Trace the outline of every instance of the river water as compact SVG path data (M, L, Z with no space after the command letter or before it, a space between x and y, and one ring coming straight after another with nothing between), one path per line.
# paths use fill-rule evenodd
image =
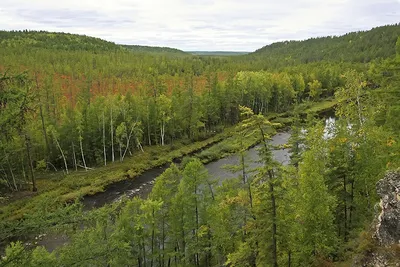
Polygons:
M101 207L106 204L118 201L124 196L131 198L138 196L146 198L150 193L156 178L167 169L169 165L165 165L160 167L149 170L145 172L141 175L132 179L124 180L113 184L107 187L104 192L98 193L92 196L87 196L83 198L84 209L89 210ZM205 166L210 176L222 180L237 177L240 172L233 173L223 167L226 165L236 165L240 163L239 155L232 155L207 164ZM250 169L260 166L258 152L259 145L248 150L245 160L246 163ZM282 149L278 150L273 150L273 156L275 160L285 165L289 163L290 156L288 149ZM282 145L287 143L290 137L290 133L286 132L281 132L273 136L270 142L272 146Z
M163 165L163 166L146 171L141 175L134 178L125 180L109 185L104 192L98 193L94 195L84 197L82 201L84 206L84 210L87 211L104 206L104 205L118 201L124 196L131 198L138 196L145 198L149 195L157 177L165 171L169 165ZM238 155L232 155L207 164L205 166L210 176L217 179L221 182L224 180L233 178L239 176L240 172L233 173L225 168L226 165L236 165L240 163L240 159ZM52 251L68 242L69 240L68 236L58 233L50 233L34 238L35 245L44 246L48 251ZM249 170L253 169L260 166L258 151L260 144L246 151L245 162ZM274 159L284 165L288 165L290 158L290 153L288 149L277 149L272 151ZM290 137L290 132L280 132L273 136L269 143L273 146L287 144Z
M223 167L229 165L238 165L240 162L240 156L235 154L205 165L208 171L210 176L217 178L221 181L227 179L238 177L241 171L234 173ZM259 161L258 149L261 145L258 145L248 150L245 156L245 164L249 167L246 167L250 170L262 165ZM288 165L290 158L290 154L289 149L281 149L277 150L272 151L274 159L280 163L284 165ZM286 132L280 132L273 136L270 142L271 146L276 146L280 145L287 144L290 137L290 133Z

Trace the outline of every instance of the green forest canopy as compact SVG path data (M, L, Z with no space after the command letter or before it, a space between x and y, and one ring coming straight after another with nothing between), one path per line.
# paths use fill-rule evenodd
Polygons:
M390 25L337 37L329 37L272 44L248 55L231 57L173 56L168 48L159 53L150 53L141 48L139 53L96 38L76 35L29 31L0 33L0 71L0 192L15 195L19 192L38 188L38 194L28 199L10 203L1 211L0 243L4 244L22 235L38 233L52 226L73 225L78 229L85 225L85 230L71 231L72 242L50 254L42 248L27 249L20 243L10 245L0 266L129 265L148 266L211 266L227 264L234 266L286 266L290 263L297 266L319 266L349 259L358 244L351 243L372 220L376 201L375 184L386 170L399 167L399 125L400 51L399 25ZM80 194L101 192L106 181L135 176L134 168L116 164L135 156L141 160L134 163L139 171L156 165L159 153L214 136L225 128L235 126L237 152L241 157L241 177L220 185L207 174L199 159L187 160L179 167L173 165L158 179L150 198L128 200L123 207L109 207L84 214L79 204L65 205L65 199L72 200ZM266 142L265 127L274 127L265 116L275 117L280 115L290 116L285 121L292 124L291 150L293 154L291 166L283 167L272 160L271 149ZM331 139L324 138L324 127L310 117L303 124L299 113L327 98L336 102L337 125ZM263 163L252 179L246 179L247 168L243 145L251 133L258 136L263 146L259 153ZM92 177L90 168L98 168L106 164L100 176ZM54 183L54 169L63 170ZM307 136L303 136L302 128L309 130Z

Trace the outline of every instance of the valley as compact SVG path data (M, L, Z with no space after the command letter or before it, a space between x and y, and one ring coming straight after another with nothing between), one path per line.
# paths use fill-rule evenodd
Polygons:
M248 53L214 52L187 52L173 48L118 44L89 36L41 31L0 31L0 206L0 266L275 266L352 266L353 258L361 262L384 250L387 263L396 263L397 250L388 246L382 248L372 236L371 228L380 198L376 191L376 183L388 173L400 167L399 104L400 25L394 24L339 36L332 36L274 43Z

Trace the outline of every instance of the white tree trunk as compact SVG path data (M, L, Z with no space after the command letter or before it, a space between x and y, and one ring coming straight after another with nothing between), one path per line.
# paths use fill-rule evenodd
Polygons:
M129 148L129 145L132 134L135 126L132 126L131 130L128 137L127 138L127 142L125 150L122 156L122 160L120 161L123 161L127 152Z
M83 150L82 139L80 135L80 147L82 159L84 166L84 167L87 172L87 168L85 159Z
M165 129L165 123L166 122L162 121L161 128L161 145L164 146Z
M63 159L65 167L66 173L67 174L69 174L67 163L65 156L61 147L58 141L58 140L54 134L53 136L56 142L57 146L59 149Z
M140 142L138 138L136 138L137 144L139 145L137 145L139 149L143 152L144 152L144 151Z
M120 161L121 163L123 161L122 154L122 142L119 142L119 147Z

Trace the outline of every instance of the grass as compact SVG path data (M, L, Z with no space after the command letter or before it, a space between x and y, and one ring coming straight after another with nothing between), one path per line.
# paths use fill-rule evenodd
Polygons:
M332 110L337 104L337 101L334 99L326 99L326 100L318 102L312 103L307 104L304 110L304 113L320 113Z
M298 105L297 110L301 117L305 117L309 114L323 114L332 111L337 104L337 101L334 99L327 99L317 102L306 102ZM289 111L287 112L277 114L273 113L268 115L267 119L274 123L278 123L285 127L290 126L293 122L294 111Z
M245 131L236 132L231 136L223 140L217 144L201 151L200 153L195 154L195 157L199 158L203 164L205 164L225 157L232 154L236 153L241 150L246 150L252 147L257 144L261 141L260 134L257 129L253 127L250 127L243 130ZM275 128L271 127L266 127L265 132L266 134L271 135L275 134L276 132ZM242 142L238 141L242 138Z

